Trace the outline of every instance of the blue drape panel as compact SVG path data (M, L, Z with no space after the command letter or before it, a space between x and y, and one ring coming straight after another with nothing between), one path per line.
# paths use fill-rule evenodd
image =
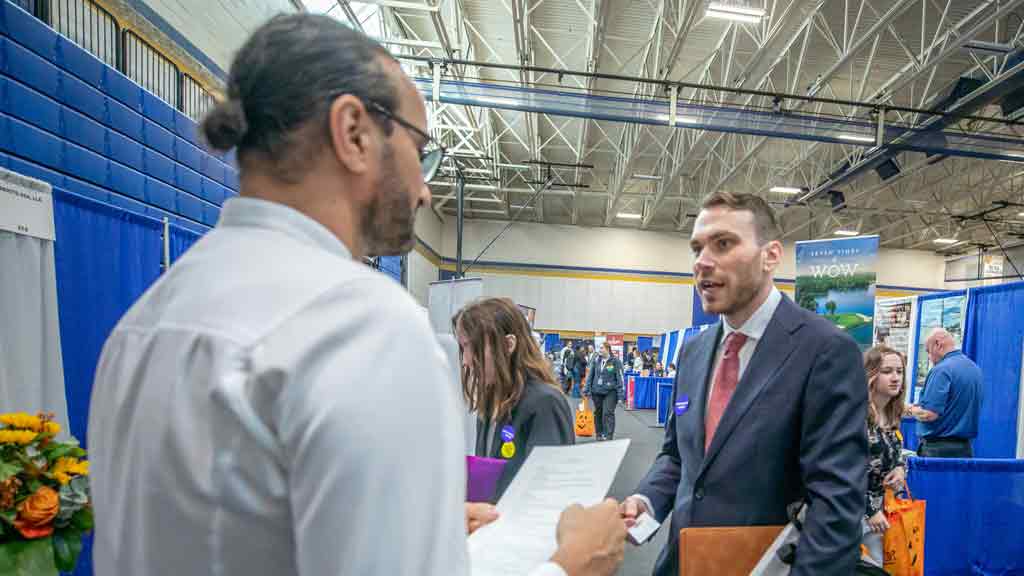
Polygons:
M640 352L642 352L653 348L654 337L646 337L640 336L637 340L637 347Z
M925 576L996 575L1024 574L1024 541L1020 530L1024 516L1024 460L944 459L912 458L908 461L909 483L914 497L926 501Z
M718 315L705 312L696 286L694 286L692 292L692 325L713 324L718 321Z
M668 356L662 361L663 365L666 369L670 363L675 363L678 358L678 353L680 341L680 331L672 331L669 335L668 350Z
M639 409L652 409L656 408L657 396L657 390L656 389L658 378L637 376L635 379L634 400L634 408Z
M132 304L159 276L162 250L160 222L143 217L54 188L56 234L55 255L61 337L70 427L73 435L85 445L90 395L98 358L105 340L116 323Z
M169 236L170 260L172 264L178 260L184 253L190 247L201 238L200 234L180 227L173 224L169 225L170 236Z
M97 362L105 340L116 323L132 304L159 276L162 250L160 222L54 188L53 192L56 233L55 254L59 316L68 411L71 433L85 446L90 396ZM74 576L92 576L91 536L86 539Z
M974 456L986 458L1014 458L1016 454L1022 353L1024 349L1024 312L1024 283L1017 283L971 289L966 312L963 352L978 364L983 373L984 395L979 422L979 435L974 444Z
M546 334L544 337L545 343L545 347L548 352L557 352L561 350L561 342L559 334L555 333L551 334Z
M662 426L666 425L668 417L673 405L672 393L675 380L666 378L659 382L657 386L658 404L658 424Z

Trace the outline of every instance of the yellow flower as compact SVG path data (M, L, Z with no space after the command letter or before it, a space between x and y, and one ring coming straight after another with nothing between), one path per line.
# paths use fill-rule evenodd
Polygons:
M73 475L83 476L88 475L89 469L89 462L69 457L60 457L54 464L50 471L51 474L61 485L69 483Z
M15 444L26 445L32 442L37 436L36 432L28 430L0 430L0 444Z
M39 417L23 413L9 413L0 415L0 422L12 428L26 429L36 431L40 431L43 423Z
M44 424L44 430L41 430L48 434L55 435L59 433L61 429L60 425L58 423L50 421L46 421Z

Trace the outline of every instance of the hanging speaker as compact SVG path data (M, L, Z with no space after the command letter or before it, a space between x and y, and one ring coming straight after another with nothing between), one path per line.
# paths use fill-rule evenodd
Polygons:
M845 196L842 191L834 190L829 190L828 193L829 200L833 211L839 211L846 207L846 203Z

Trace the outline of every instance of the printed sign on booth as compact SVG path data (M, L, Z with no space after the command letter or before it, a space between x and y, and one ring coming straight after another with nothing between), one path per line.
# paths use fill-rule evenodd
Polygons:
M0 229L20 234L51 241L55 240L55 228L53 214L52 189L48 183L0 168Z

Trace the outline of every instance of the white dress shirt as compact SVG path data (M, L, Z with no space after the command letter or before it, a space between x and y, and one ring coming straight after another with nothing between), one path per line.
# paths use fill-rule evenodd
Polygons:
M104 346L92 395L88 434L96 528L93 556L96 574L161 576L196 575L468 575L464 512L465 472L461 409L447 363L424 315L400 285L353 259L342 243L323 226L284 205L237 197L226 202L218 226L191 248L123 317ZM536 574L565 574L559 567L547 563ZM366 357L375 358L373 372L364 370Z
M741 380L750 361L782 298L781 294L778 289L773 286L767 298L747 320L739 328L733 328L723 316L723 327L717 347L715 357L709 377L706 399L709 403L714 387L714 375L716 374L725 349L724 343L726 338L735 331L747 336L747 340L740 349L738 357L739 361L738 379Z
M709 404L714 386L714 377L723 356L725 337L734 332L738 332L747 336L747 340L739 350L739 366L738 379L742 379L746 369L776 310L782 299L781 293L773 286L767 298L747 320L738 328L732 327L726 319L722 317L722 332L720 336L711 370L708 375L708 389L705 402ZM653 506L649 498L641 494L634 494L635 498L642 500L648 511L653 511ZM667 519L659 519L663 524Z

